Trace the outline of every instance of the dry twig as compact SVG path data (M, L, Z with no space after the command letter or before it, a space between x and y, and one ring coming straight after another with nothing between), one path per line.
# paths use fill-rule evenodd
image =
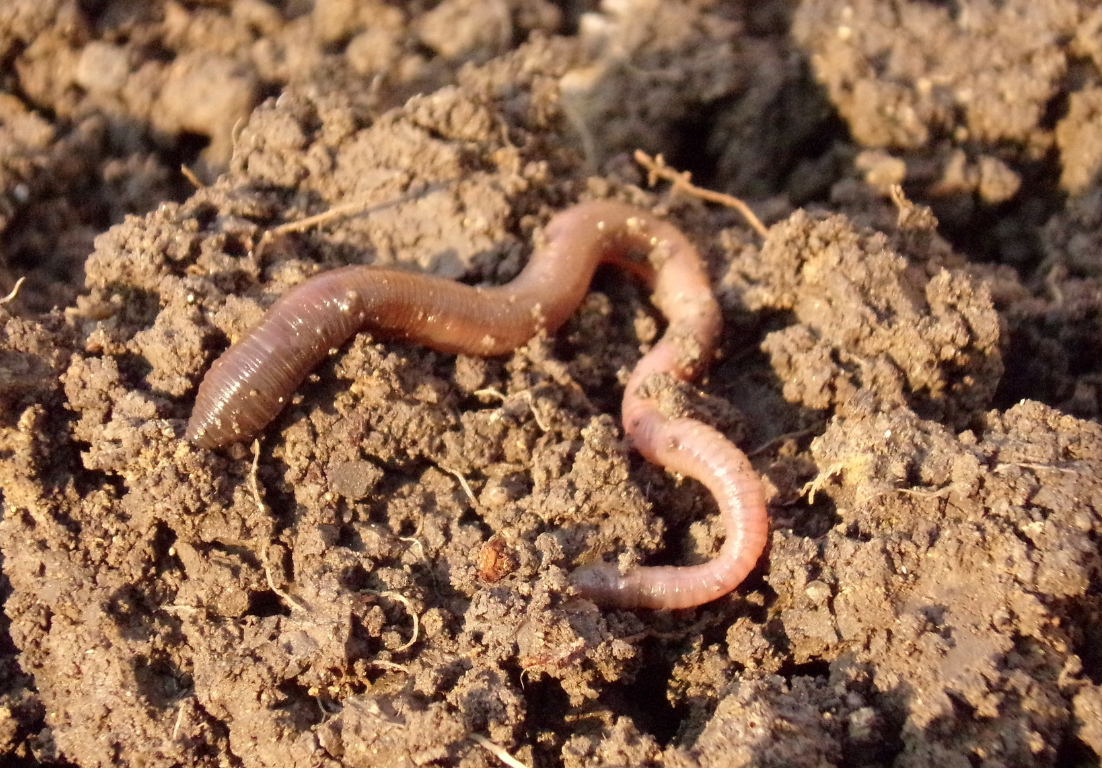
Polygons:
M635 150L634 159L648 171L648 184L653 187L659 178L671 181L674 191L681 191L701 199L735 209L741 214L751 228L764 239L768 234L768 230L746 203L737 197L705 189L692 184L690 172L679 172L666 164L663 156L659 154L652 158L641 150Z

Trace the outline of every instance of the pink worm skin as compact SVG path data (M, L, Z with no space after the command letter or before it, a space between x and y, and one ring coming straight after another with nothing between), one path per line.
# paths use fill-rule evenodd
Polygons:
M766 544L768 521L762 486L744 453L711 427L691 418L667 418L642 389L653 376L665 374L684 381L696 377L710 362L719 338L721 316L697 251L677 228L635 207L607 200L578 204L550 219L544 241L515 280L501 286L484 288L402 271L359 266L336 269L305 281L279 299L256 326L217 359L201 383L185 437L199 447L214 448L252 437L277 416L311 369L360 330L413 341L443 352L493 356L518 348L542 330L553 334L579 305L600 262L616 263L649 279L655 304L670 321L664 336L638 363L627 384L622 408L625 433L647 460L702 482L716 498L727 535L718 556L705 564L685 567L635 567L622 574L613 563L593 563L575 570L571 580L580 595L606 607L686 608L709 602L733 590L754 567ZM627 260L636 251L648 252L654 270Z

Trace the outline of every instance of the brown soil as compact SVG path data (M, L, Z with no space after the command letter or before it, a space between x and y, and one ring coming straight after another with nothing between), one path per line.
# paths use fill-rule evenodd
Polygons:
M28 281L0 310L0 476L6 641L0 647L0 760L86 766L497 766L480 735L530 766L1097 766L1102 729L1102 10L1094 0L802 0L793 2L462 0L389 4L380 0L4 0L0 5L0 288ZM624 441L617 417L622 379L661 327L641 289L606 273L564 330L501 359L458 358L360 336L322 367L259 444L206 452L181 441L197 383L213 358L291 284L341 263L394 263L471 282L502 282L516 274L547 217L577 199L610 196L661 209L705 251L727 317L723 356L688 402L751 452L770 493L771 544L758 569L733 596L682 612L602 611L570 594L568 571L594 556L686 563L709 558L720 535L706 492L643 462ZM772 228L763 242L731 211L656 187L629 158L638 146L695 171L699 183L746 197ZM345 204L353 210L300 231L275 228Z

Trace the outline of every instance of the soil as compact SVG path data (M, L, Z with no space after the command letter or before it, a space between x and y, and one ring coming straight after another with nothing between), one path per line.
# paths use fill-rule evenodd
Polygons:
M1102 747L1102 10L1094 0L790 0L425 1L341 0L5 0L0 6L0 289L27 280L0 308L0 523L5 619L0 626L0 749L6 764L101 766L497 766L493 744L528 766L1097 766ZM687 402L750 453L768 488L772 540L755 573L733 594L693 611L604 611L571 594L568 572L593 557L691 564L716 552L721 534L704 489L647 464L626 443L617 418L623 379L662 327L641 287L605 271L566 328L499 359L458 358L363 334L327 360L255 446L200 451L181 440L199 379L216 356L292 284L342 263L395 264L477 284L510 280L549 217L575 200L610 196L658 209L702 247L726 315L723 354ZM744 197L771 228L763 240L733 211L657 184L631 158L635 148L662 154L704 186Z

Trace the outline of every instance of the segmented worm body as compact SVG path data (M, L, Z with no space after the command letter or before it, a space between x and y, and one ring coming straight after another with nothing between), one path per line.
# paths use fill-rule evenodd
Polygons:
M654 302L670 322L664 336L641 360L628 381L623 401L624 431L647 460L702 482L717 500L727 536L718 556L707 564L685 567L635 567L623 573L612 563L586 564L572 575L577 592L599 604L618 607L685 608L711 601L734 589L753 568L765 546L768 522L761 482L744 454L713 428L691 418L664 416L645 391L648 382L663 374L683 380L693 379L711 362L722 319L698 253L678 229L640 209L610 201L581 203L553 217L545 229L545 244L537 248L520 274L504 286L482 288L403 271L357 266L333 270L304 282L279 299L260 322L217 360L201 383L185 437L200 447L213 448L246 439L265 427L280 411L310 371L330 352L361 330L413 341L444 352L492 356L516 349L542 330L554 333L582 301L597 266L603 262L619 264L651 283ZM628 260L632 253L648 252L652 268Z

